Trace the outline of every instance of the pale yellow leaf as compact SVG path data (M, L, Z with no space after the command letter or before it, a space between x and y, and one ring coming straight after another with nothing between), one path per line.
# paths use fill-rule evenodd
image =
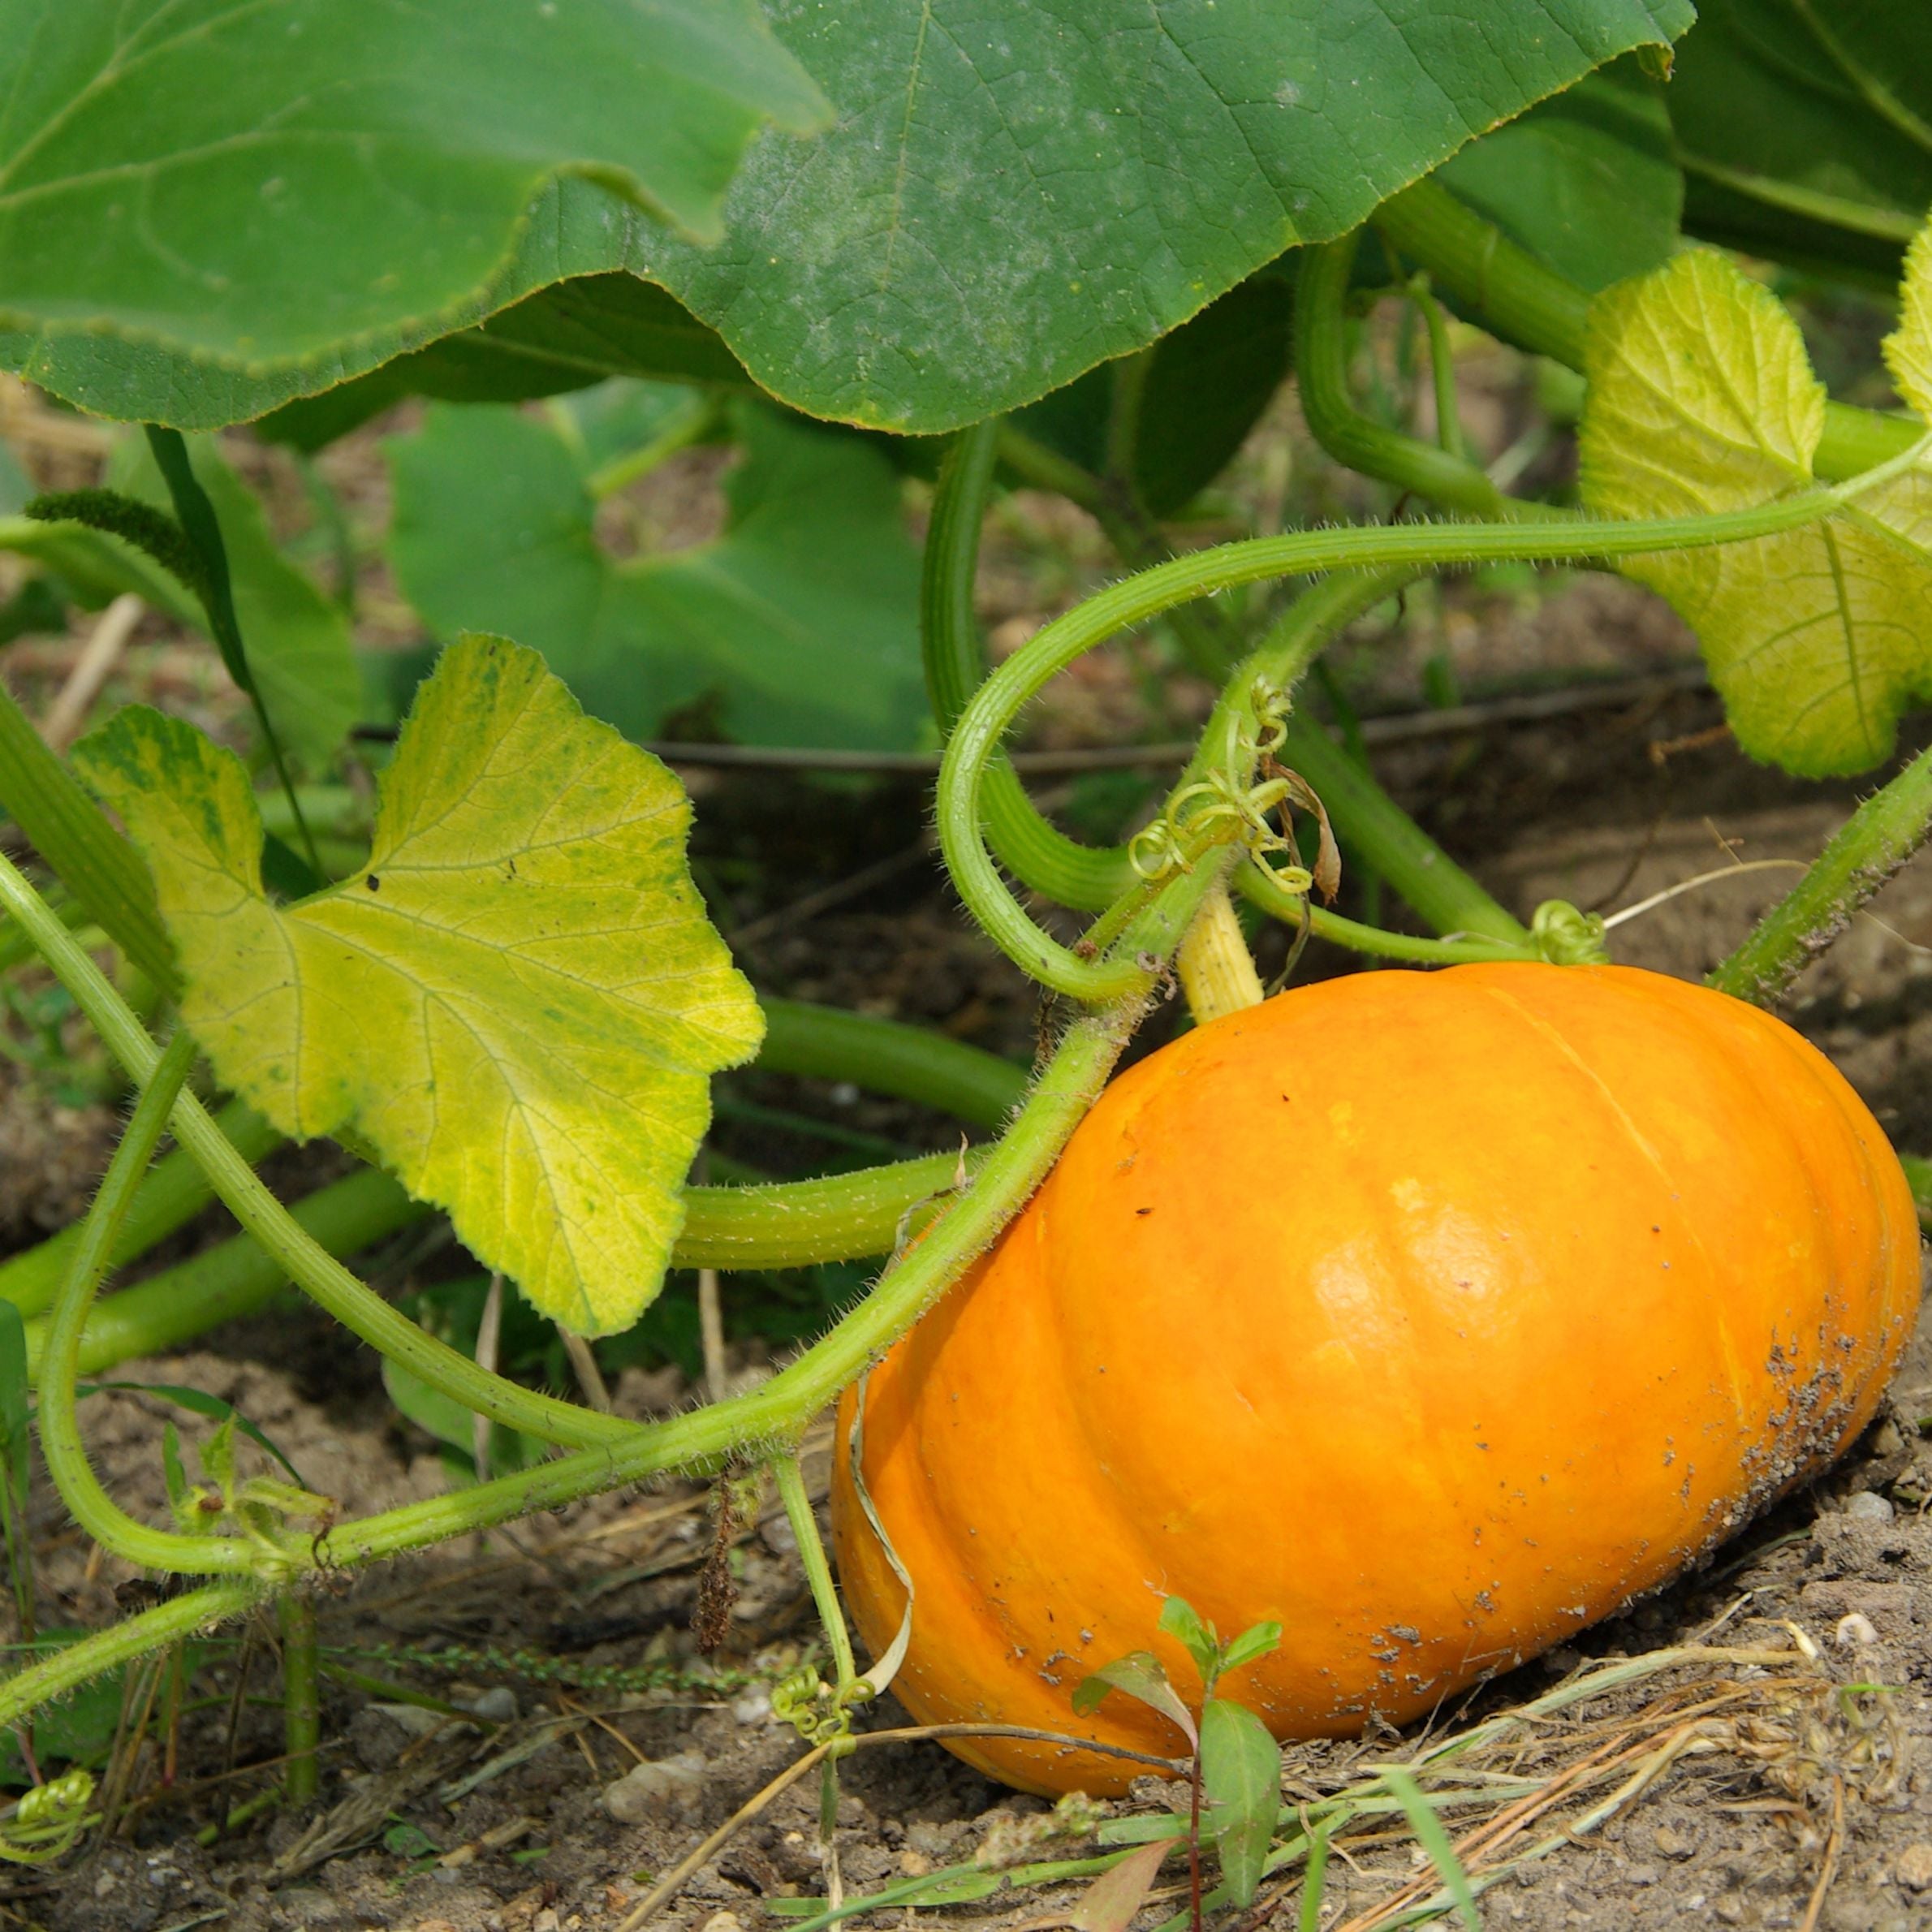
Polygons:
M1932 223L1921 230L1908 249L1900 293L1901 322L1884 343L1885 359L1901 399L1922 419L1932 421Z
M498 639L468 637L446 651L421 691L383 783L369 865L342 885L284 908L262 892L260 817L240 764L187 725L131 707L75 753L85 777L120 813L150 864L188 984L182 1013L224 1080L286 1132L304 1138L352 1126L418 1197L445 1206L472 1251L515 1279L536 1306L584 1335L627 1327L656 1292L683 1217L680 1188L709 1119L709 1074L750 1057L763 1032L757 1003L705 916L685 864L689 802L666 767L583 712L536 654Z
M1866 770L1889 754L1900 714L1913 699L1932 696L1932 489L1921 473L1898 477L1828 520L1753 541L1638 558L1622 567L1666 596L1695 631L1740 745L1753 755L1807 776ZM1823 425L1825 393L1811 370L1797 325L1775 297L1722 256L1697 250L1599 296L1591 309L1588 355L1589 390L1580 433L1584 496L1593 508L1616 517L1684 516L1749 507L1813 486L1812 462ZM1932 263L1919 249L1917 273L1922 284Z

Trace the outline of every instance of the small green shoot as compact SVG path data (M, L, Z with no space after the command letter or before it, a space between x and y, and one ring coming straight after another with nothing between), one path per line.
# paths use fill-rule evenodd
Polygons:
M392 1823L383 1833L382 1842L385 1849L394 1856L411 1859L433 1858L441 1855L441 1848L420 1827L406 1821Z
M179 1385L117 1381L103 1381L76 1385L77 1399L111 1391L154 1397L219 1424L230 1424L265 1455L279 1464L297 1486L307 1488L300 1470L267 1434L224 1399L201 1390Z
M239 1475L235 1462L235 1439L239 1419L231 1412L196 1451L203 1481L192 1483L188 1478L173 1424L164 1427L163 1461L170 1510L181 1533L197 1536L243 1533L270 1551L280 1552L277 1533L291 1520L307 1520L325 1526L333 1522L337 1507L334 1499L275 1477Z
M1072 1696L1075 1713L1087 1716L1115 1689L1136 1699L1177 1724L1193 1747L1188 1833L1192 1921L1198 1928L1201 1906L1198 1848L1204 1835L1218 1852L1226 1897L1242 1908L1252 1904L1263 1875L1280 1805L1278 1747L1266 1726L1246 1706L1214 1694L1223 1675L1274 1650L1283 1634L1279 1622L1263 1620L1223 1643L1215 1626L1178 1595L1164 1600L1158 1626L1186 1650L1202 1682L1203 1695L1198 1723L1173 1689L1158 1658L1143 1651L1115 1660L1083 1680Z

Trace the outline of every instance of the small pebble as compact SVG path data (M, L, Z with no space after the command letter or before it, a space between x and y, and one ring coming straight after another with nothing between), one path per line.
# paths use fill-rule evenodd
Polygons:
M1932 1843L1920 1841L1906 1847L1899 1855L1895 1863L1895 1874L1900 1883L1914 1890L1924 1890L1932 1887Z
M1695 1850L1695 1841L1687 1834L1666 1823L1658 1826L1654 1834L1654 1843L1658 1852L1668 1858L1684 1858L1690 1857Z
M731 1714L738 1723L747 1726L761 1725L771 1719L772 1706L769 1693L761 1688L745 1693L730 1704Z
M684 1753L672 1757L638 1764L603 1790L602 1801L606 1812L619 1823L635 1825L668 1813L684 1813L696 1809L704 1796L707 1765L705 1757L696 1753Z
M514 1722L519 1714L518 1703L514 1692L507 1686L498 1686L483 1691L467 1701L465 1707L473 1714L489 1722L504 1723Z
M744 1932L743 1922L734 1911L725 1909L714 1913L703 1921L702 1932Z
M1835 1627L1835 1641L1840 1647L1849 1648L1867 1646L1879 1642L1878 1633L1869 1619L1861 1612L1852 1611L1841 1618Z
M1845 1513L1853 1520L1870 1522L1890 1522L1895 1516L1895 1506L1886 1498L1872 1491L1861 1491L1852 1496L1847 1503Z

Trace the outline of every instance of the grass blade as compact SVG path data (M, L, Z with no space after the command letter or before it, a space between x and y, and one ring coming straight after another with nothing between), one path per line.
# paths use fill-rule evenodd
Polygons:
M1434 1864L1468 1932L1481 1932L1481 1924L1471 1884L1439 1818L1408 1770L1391 1766L1382 1771L1382 1781L1400 1804L1412 1830Z

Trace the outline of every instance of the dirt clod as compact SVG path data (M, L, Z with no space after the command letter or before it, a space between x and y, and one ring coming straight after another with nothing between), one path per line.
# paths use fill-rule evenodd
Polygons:
M1908 1846L1899 1855L1895 1863L1895 1874L1900 1883L1914 1891L1922 1891L1932 1887L1932 1842L1919 1841Z

